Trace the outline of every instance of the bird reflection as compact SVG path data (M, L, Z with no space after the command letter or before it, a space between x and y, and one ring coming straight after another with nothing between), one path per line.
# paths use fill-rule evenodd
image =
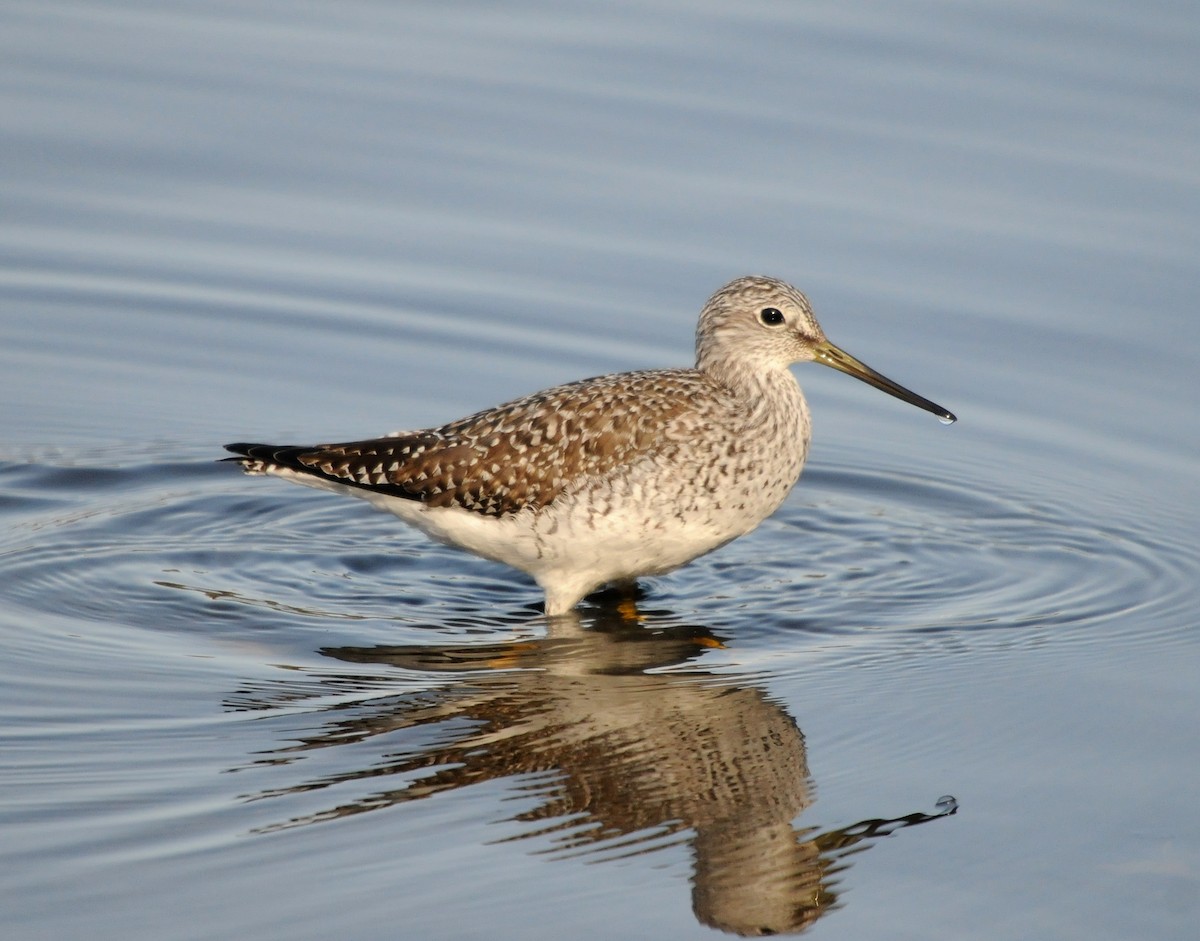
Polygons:
M295 827L385 808L484 781L522 776L520 790L539 799L535 809L507 818L526 826L515 840L537 837L550 856L613 858L652 852L672 844L689 844L693 857L693 909L701 923L742 936L800 932L838 904L837 875L848 864L844 857L865 848L872 839L955 811L952 799L943 799L934 814L875 820L824 833L792 826L812 800L804 737L785 709L745 678L686 670L651 672L693 663L723 641L703 627L644 627L626 611L602 615L592 623L564 622L549 636L480 645L341 647L321 651L334 660L449 676L453 683L415 694L380 697L330 710L329 721L315 734L264 757L277 764L316 750L422 728L421 743L398 753L394 734L365 767L359 747L355 766L252 797L261 798L318 790L365 779L393 786L266 829ZM271 706L269 691L260 689L230 702L230 708ZM322 681L345 688L348 679L343 675Z

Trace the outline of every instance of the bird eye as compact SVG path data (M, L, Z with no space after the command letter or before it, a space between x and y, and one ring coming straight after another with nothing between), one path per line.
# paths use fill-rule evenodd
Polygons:
M784 315L778 308L769 307L761 310L759 316L762 323L768 326L776 326L784 323Z

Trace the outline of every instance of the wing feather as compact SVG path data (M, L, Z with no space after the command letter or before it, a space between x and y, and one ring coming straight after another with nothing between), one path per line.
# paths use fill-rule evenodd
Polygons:
M607 476L695 432L695 403L697 395L712 399L714 381L694 370L658 370L601 377L560 386L489 409L437 428L357 441L300 447L242 444L226 445L249 472L265 472L276 466L338 483L419 501L435 507L460 507L493 517L546 506L581 479Z

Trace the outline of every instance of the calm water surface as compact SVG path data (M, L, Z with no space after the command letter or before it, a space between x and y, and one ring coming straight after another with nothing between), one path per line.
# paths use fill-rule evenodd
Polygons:
M554 4L478 4L5 4L0 23L0 922L11 938L681 938L805 931L810 938L1193 938L1200 914L1200 825L1194 811L1200 714L1196 262L1200 217L1199 21L1188 4ZM787 504L755 533L671 576L645 583L636 621L601 596L552 629L538 615L539 592L523 577L429 542L358 502L242 475L215 460L228 439L326 440L436 423L555 382L621 369L688 363L698 307L727 278L761 270L806 288L834 342L961 416L952 429L829 370L798 369L816 418L810 466Z

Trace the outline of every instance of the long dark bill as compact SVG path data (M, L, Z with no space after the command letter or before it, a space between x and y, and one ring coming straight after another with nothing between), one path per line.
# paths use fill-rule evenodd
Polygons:
M815 349L815 361L861 380L897 398L934 414L943 422L948 424L957 421L956 416L941 406L899 385L826 340L819 344Z

